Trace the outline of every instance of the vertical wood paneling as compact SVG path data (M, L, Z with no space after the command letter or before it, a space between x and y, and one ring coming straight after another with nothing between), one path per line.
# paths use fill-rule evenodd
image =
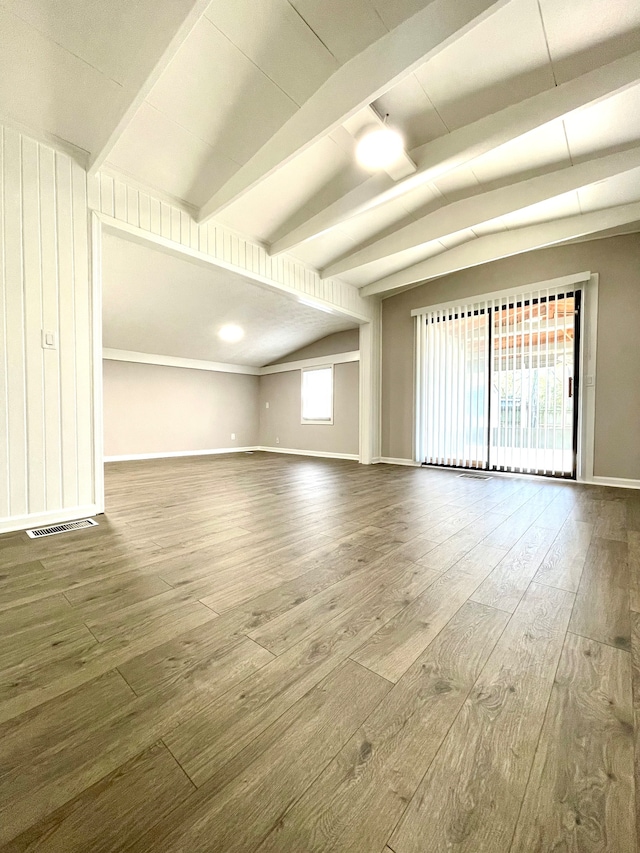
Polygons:
M9 515L25 515L28 511L26 416L26 386L22 254L22 199L21 140L19 134L11 128L5 128L3 155L4 187L4 257L6 288L7 334L6 342L8 373L7 381L8 389L7 402L9 455L7 477L10 492Z
M133 188L127 186L126 190L127 198L127 221L136 226L139 227L140 223L139 210L139 192Z
M224 262L263 276L300 292L312 295L336 306L371 318L375 317L375 308L371 300L363 299L355 287L329 279L324 282L318 273L292 258L285 256L270 257L264 248L214 223L197 224L187 212L165 201L161 201L122 182L101 175L100 209L103 213L179 244L198 250ZM88 203L90 208L98 209L90 194Z
M76 163L72 163L73 248L74 258L74 281L76 316L76 402L78 423L77 444L79 483L78 489L79 505L85 505L93 502L93 387L92 374L93 370L91 314L88 245L88 224L86 190L86 172Z
M6 292L7 281L5 274L4 249L4 171L0 166L0 398L5 399L5 406L0 411L0 470L8 472L9 466L8 404L8 376L7 353L7 315ZM8 476L0 480L0 517L8 516L10 503L9 480ZM0 125L0 165L3 161L4 137L4 128Z
M97 210L101 210L100 195L100 179L99 175L87 176L87 201L89 209Z
M171 209L169 205L161 201L160 206L161 219L160 226L160 235L168 239L171 239Z
M40 228L40 191L38 145L35 141L22 137L23 229L24 315L26 347L27 440L29 454L28 475L29 509L31 513L45 512L46 508L45 491L46 476L44 430L44 400L43 351L40 342L42 323L41 237Z
M151 231L150 199L148 195L140 192L139 197L139 224L142 229L146 231Z
M114 182L111 177L104 175L100 175L100 197L101 211L107 215L114 217L115 213Z
M59 309L60 323L59 328L61 424L62 434L62 506L79 506L78 485L77 434L78 428L76 408L76 329L72 217L71 161L63 155L57 153L56 158L57 251L59 282Z
M151 198L150 203L150 228L151 232L157 235L161 235L161 206L159 200Z
M115 217L123 221L128 221L127 188L125 184L120 181L114 181Z
M173 207L170 207L170 231L169 235L170 239L177 243L181 243L181 211Z
M39 151L41 262L42 284L42 328L53 332L59 341L57 247L56 243L55 154L51 149L41 147ZM59 348L55 350L43 350L44 403L45 483L45 503L47 509L61 507L62 500L60 382Z
M94 505L92 339L87 229L87 173L67 156L5 127L0 129L0 391L0 522L3 530L28 525L30 516L36 525L50 517L72 517L76 507ZM109 212L114 197L111 179L93 179L92 202ZM42 330L55 333L58 347L44 350L42 346Z
M199 229L197 223L193 220L189 218L190 226L190 246L195 250L199 250Z

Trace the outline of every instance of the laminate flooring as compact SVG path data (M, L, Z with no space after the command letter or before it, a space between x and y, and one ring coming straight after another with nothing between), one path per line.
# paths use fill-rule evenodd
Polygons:
M455 472L257 453L107 464L106 513L95 528L33 541L21 532L0 537L0 851L56 853L505 853L637 853L634 767L640 767L640 492L527 478L465 479Z

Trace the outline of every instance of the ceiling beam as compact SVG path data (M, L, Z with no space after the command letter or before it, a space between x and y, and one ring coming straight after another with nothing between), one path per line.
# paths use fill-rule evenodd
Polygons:
M167 68L190 33L202 17L210 4L210 0L192 0L192 4L188 12L174 35L140 87L134 92L122 110L115 126L105 132L103 139L91 154L89 160L89 174L95 174L104 163L132 120L138 110L162 74Z
M566 167L489 191L470 196L442 207L366 246L347 255L324 270L321 277L332 277L402 253L459 231L470 228L530 206L579 189L640 167L640 145L627 150Z
M345 122L343 126L357 143L362 134L374 128L383 129L387 127L386 121L373 106L370 105ZM383 171L391 178L396 181L406 177L416 171L417 166L404 149L399 157L392 163L383 167ZM358 146L354 144L354 156Z
M413 150L410 155L417 165L417 172L396 184L385 175L379 174L372 176L350 192L273 242L270 249L271 256L282 253L339 225L350 218L366 212L394 200L426 183L467 164L472 160L543 125L585 107L590 106L638 83L640 76L640 50L616 61L480 119Z
M429 280L447 275L460 270L488 263L504 258L561 243L640 219L640 201L616 207L547 222L501 233L488 235L458 246L363 287L360 291L362 296L391 295L394 291L407 288Z
M393 29L335 71L332 75L223 186L219 188L201 210L200 221L205 221L245 194L277 169L327 135L411 73L424 62L434 56L506 4L507 0L433 0L429 5Z

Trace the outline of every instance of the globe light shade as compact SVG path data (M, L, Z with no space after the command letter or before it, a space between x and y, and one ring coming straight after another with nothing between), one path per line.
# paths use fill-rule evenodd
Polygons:
M244 335L243 329L234 324L227 324L220 328L218 332L219 337L225 342L234 343L240 341Z
M358 142L356 149L356 159L365 169L373 171L383 169L397 161L404 151L404 141L402 136L396 131L386 126L379 128L367 130Z

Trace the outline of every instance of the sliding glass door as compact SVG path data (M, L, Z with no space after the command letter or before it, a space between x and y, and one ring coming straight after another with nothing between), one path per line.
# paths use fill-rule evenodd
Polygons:
M492 353L490 423L490 467L496 470L547 474L555 476L575 476L576 448L576 380L577 350L576 319L580 296L579 292L524 300L492 309Z
M419 317L418 354L416 383L418 459L427 464L530 473L576 478L577 414L580 291L561 293L540 293L429 312Z

